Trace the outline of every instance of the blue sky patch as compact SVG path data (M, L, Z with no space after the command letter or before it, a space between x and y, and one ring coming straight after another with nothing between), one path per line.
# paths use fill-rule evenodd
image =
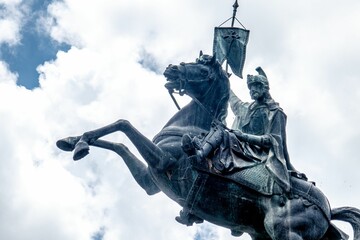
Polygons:
M139 58L138 63L144 68L159 75L160 74L162 74L162 70L159 65L157 59L150 53L143 48L144 49L141 49Z
M6 44L2 44L0 47L0 59L8 64L10 71L18 74L18 79L17 84L25 87L28 89L33 89L40 86L38 79L39 75L36 69L38 65L42 64L46 61L52 60L56 57L56 53L60 50L63 51L67 51L70 49L70 45L57 42L50 37L47 32L39 30L38 25L37 27L39 17L46 13L48 5L54 1L50 0L33 0L29 5L31 15L26 17L26 22L24 22L21 31L21 39L20 43L14 46L10 46Z
M101 227L96 233L92 235L91 240L103 240L105 233L105 228L103 227Z

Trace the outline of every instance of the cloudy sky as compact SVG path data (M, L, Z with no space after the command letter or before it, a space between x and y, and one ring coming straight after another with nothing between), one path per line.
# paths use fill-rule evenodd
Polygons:
M186 227L173 220L181 208L161 193L150 197L135 183L121 158L112 153L97 149L91 149L91 154L81 161L73 162L71 154L59 151L55 145L57 139L102 126L121 118L127 119L149 138L153 137L173 114L177 111L163 86L165 80L161 73L168 64L193 61L200 50L212 54L213 29L231 16L233 0L172 0L168 1L124 0L58 0L0 0L0 234L0 239L23 240L32 239L93 240L134 239L155 240L234 239L227 230L208 224ZM280 103L288 116L288 145L293 164L307 175L328 197L332 207L351 206L360 208L360 176L359 172L360 112L358 105L360 101L360 2L356 0L337 1L333 0L273 1L241 0L237 17L250 32L244 74L254 74L256 66L262 66L269 77L272 97ZM232 89L244 100L250 100L244 80L232 76ZM120 133L107 139L124 143L138 155L131 143ZM348 224L336 223L351 234ZM189 99L179 99L183 106ZM230 113L228 123L234 119Z

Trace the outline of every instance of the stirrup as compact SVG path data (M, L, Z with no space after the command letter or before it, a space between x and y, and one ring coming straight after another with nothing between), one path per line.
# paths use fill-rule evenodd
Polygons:
M76 161L81 159L87 155L89 154L89 144L84 141L81 140L76 143L74 151L73 160Z

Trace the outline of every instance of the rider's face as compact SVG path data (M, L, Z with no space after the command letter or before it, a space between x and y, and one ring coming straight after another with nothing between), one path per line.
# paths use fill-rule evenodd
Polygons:
M251 98L256 101L259 100L263 99L265 95L266 90L264 86L260 83L254 83L249 86L250 94Z

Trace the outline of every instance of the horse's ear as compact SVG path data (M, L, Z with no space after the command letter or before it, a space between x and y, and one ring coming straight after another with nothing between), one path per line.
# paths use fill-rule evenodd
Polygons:
M203 54L202 50L200 50L199 57L200 58Z

